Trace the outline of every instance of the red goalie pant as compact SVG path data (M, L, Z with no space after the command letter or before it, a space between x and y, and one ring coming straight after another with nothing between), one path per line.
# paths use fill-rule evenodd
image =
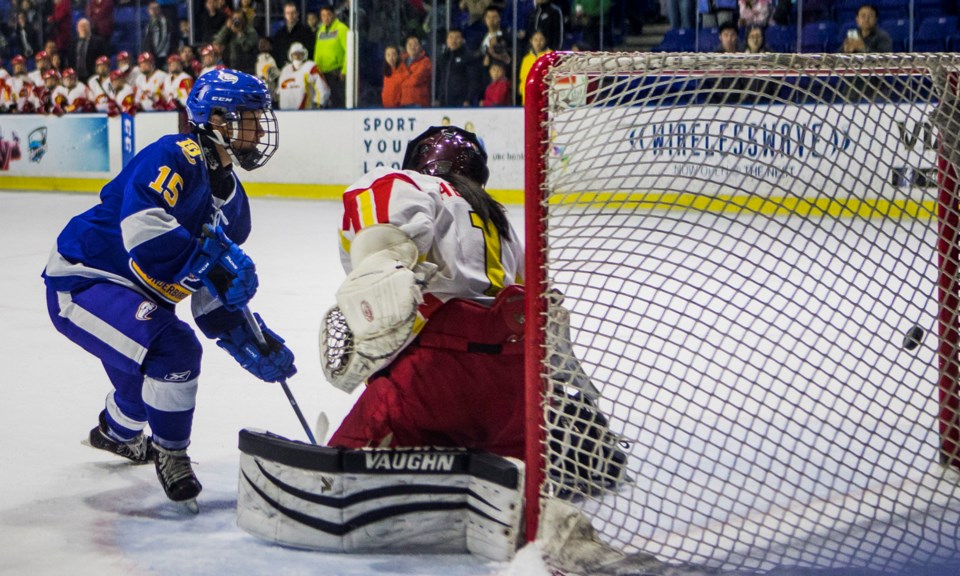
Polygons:
M490 308L468 301L455 299L444 304L432 315L420 335L388 367L371 378L359 399L329 442L331 446L351 448L433 446L470 448L522 459L524 448L524 361L522 335L523 287L513 285L503 290Z

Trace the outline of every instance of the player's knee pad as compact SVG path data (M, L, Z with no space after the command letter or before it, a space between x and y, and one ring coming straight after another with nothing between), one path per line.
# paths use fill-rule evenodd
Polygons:
M180 320L171 324L158 334L151 343L142 364L142 370L146 377L161 381L177 382L196 379L200 373L202 350L201 344L190 326Z
M143 387L143 400L147 407L167 413L191 413L195 405L202 352L201 346L192 329L185 322L177 321L162 331L152 343L143 364L143 370L145 375Z

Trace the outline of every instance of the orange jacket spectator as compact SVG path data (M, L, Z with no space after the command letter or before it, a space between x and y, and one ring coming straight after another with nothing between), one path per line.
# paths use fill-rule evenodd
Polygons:
M432 63L423 50L418 38L414 36L409 36L406 45L408 58L404 59L398 69L403 77L400 88L400 107L429 107L431 103L431 96L430 89L432 69Z
M382 100L383 107L389 108L401 107L401 94L402 84L406 77L407 69L403 65L392 70L389 76L385 74L383 79Z
M393 45L389 45L385 47L383 73L383 86L381 96L382 106L388 108L400 107L400 102L401 84L404 77L401 70L401 58L399 49Z

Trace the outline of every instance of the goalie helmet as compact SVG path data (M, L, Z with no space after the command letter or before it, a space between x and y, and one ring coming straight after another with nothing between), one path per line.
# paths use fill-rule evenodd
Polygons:
M222 69L206 73L197 80L187 98L186 105L188 118L194 129L207 135L226 150L239 165L246 170L252 170L264 165L272 156L278 147L279 133L276 117L271 107L271 98L267 86L254 76L235 70ZM222 122L215 117L222 117Z
M452 126L433 126L409 142L406 151L402 168L442 178L452 173L467 177L484 187L489 176L486 152L475 134L461 128Z

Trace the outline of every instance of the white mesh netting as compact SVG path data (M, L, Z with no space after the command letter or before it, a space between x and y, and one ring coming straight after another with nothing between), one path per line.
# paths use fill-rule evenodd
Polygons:
M956 371L956 187L950 157L960 126L953 99L960 56L951 55L887 55L882 57L571 54L557 57L544 78L546 97L540 141L547 153L542 186L542 272L551 289L546 337L546 478L542 498L570 500L586 513L602 542L623 553L651 555L659 562L728 571L767 571L792 566L889 570L960 563L960 475L941 459L960 461L955 445ZM564 310L569 311L569 343L564 333Z

